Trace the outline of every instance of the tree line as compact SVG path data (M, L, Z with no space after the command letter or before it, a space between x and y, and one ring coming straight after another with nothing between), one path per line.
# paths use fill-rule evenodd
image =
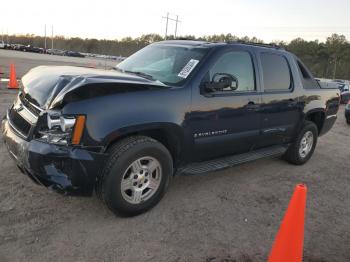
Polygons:
M281 41L273 42L276 44L297 55L308 66L315 76L325 78L346 79L350 79L350 44L344 35L334 34L327 38L325 42L320 42L317 40L311 41L307 41L300 38L295 39L288 43ZM58 36L54 37L53 41L55 49L69 50L89 53L93 53L107 55L124 56L128 56L151 43L164 40L163 37L157 34L149 34L134 38L128 37L117 40L95 39L84 39L76 37L69 38L62 36ZM256 37L251 38L247 37L240 38L231 34L216 35L197 37L190 35L183 36L176 39L183 39L198 40L214 42L231 42L238 41L260 43L264 42ZM11 43L36 46L37 47L44 47L44 37L29 34L25 35L13 35L9 37ZM51 48L51 39L47 37L47 48ZM175 39L175 36L168 36L167 39Z

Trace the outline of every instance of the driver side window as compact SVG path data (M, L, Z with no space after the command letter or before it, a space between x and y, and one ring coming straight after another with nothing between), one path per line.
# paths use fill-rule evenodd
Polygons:
M231 51L224 54L218 59L214 65L209 71L207 76L210 82L216 82L218 77L224 75L232 76L235 82L234 84L235 88L224 88L221 90L217 90L223 92L227 91L244 92L250 92L255 91L255 82L254 71L251 57L249 53L244 51Z

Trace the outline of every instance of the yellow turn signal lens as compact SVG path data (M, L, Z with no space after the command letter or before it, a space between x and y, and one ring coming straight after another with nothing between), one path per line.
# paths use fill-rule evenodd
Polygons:
M75 124L73 133L72 138L72 143L73 145L77 145L80 144L81 139L85 125L86 116L79 116L76 118L76 122Z

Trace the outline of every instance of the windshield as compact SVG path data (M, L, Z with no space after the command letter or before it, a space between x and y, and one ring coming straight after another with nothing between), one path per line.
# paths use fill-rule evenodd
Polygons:
M180 85L190 74L199 62L207 52L209 48L200 47L153 44L146 47L137 52L116 66L117 69L125 72L138 74L139 76L144 77L167 84L176 85Z

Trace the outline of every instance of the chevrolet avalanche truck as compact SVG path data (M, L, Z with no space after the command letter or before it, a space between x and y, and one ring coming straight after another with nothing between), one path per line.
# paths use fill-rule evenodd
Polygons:
M179 40L154 43L137 52L111 70L64 66L40 66L29 71L22 79L20 92L2 122L2 134L7 148L20 170L35 182L62 193L73 195L92 195L94 191L112 211L119 215L132 216L146 211L158 203L164 194L174 174L197 174L225 168L241 163L269 156L281 156L292 164L301 165L308 161L314 152L318 137L330 130L336 120L340 97L339 90L322 88L302 62L293 54L274 46L245 43L218 43Z

